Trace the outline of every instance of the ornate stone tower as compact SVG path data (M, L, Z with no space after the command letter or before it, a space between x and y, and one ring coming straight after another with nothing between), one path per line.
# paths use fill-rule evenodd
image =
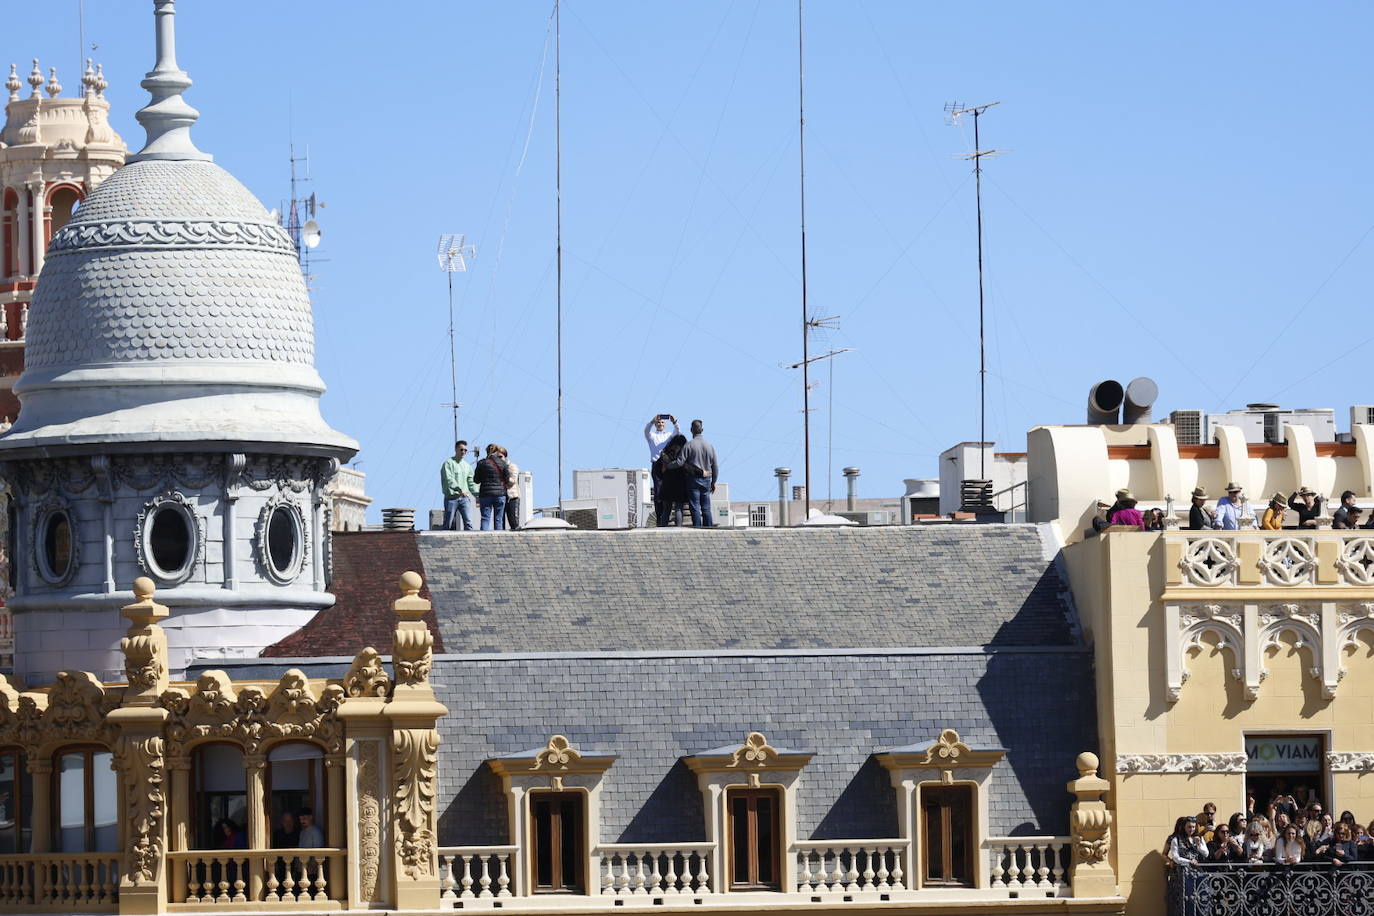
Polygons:
M119 677L120 606L131 601L130 583L139 575L151 576L172 613L166 624L174 677L191 657L248 657L302 625L334 599L325 591L329 566L326 486L357 444L324 423L318 405L324 386L314 366L311 307L291 241L253 195L191 142L190 131L199 114L181 98L191 81L175 62L174 0L154 0L158 62L143 82L153 101L136 115L148 134L144 148L93 191L73 217L53 235L33 297L27 329L26 368L15 387L23 412L0 442L0 471L13 488L11 547L15 570L16 673L31 679L50 677L59 670L89 670L102 677Z
M128 149L108 123L109 104L104 97L106 83L102 70L87 60L81 97L62 97L56 68L50 68L46 84L37 58L27 79L31 94L21 99L22 82L15 65L10 66L5 124L0 131L0 424L14 421L20 403L11 389L23 369L24 341L30 301L51 237L62 229L93 189L123 164Z

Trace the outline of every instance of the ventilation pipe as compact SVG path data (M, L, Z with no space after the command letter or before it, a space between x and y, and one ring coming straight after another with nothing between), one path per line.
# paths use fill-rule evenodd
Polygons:
M778 527L785 527L789 526L787 490L791 469L784 467L777 467L774 472L778 480Z
M1147 377L1137 377L1126 386L1124 405L1122 409L1122 423L1129 425L1149 422L1151 410L1158 395L1158 387L1154 380Z
M1120 422L1119 413L1123 401L1124 393L1122 385L1114 380L1104 380L1093 386L1089 394L1087 410L1087 424L1092 425L1116 425Z
M853 512L856 511L857 488L857 480L860 475L860 468L851 466L843 468L843 474L846 479L847 485L847 511Z

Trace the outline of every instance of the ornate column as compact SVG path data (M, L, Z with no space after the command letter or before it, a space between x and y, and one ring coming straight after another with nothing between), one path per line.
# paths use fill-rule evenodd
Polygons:
M1118 895L1116 875L1109 859L1111 836L1112 815L1102 796L1111 788L1109 783L1097 775L1099 760L1095 754L1087 752L1079 755L1076 762L1079 778L1067 783L1068 791L1076 796L1070 815L1070 829L1073 840L1072 865L1068 876L1074 897L1113 897Z
M163 913L168 899L166 859L167 841L167 801L165 790L166 770L162 729L168 712L157 704L168 683L168 647L165 633L156 622L168 616L168 608L153 601L154 584L150 578L140 577L133 584L136 602L121 609L131 624L120 645L125 657L125 670L128 681L121 707L110 712L106 720L119 730L115 751L124 796L124 864L119 893L120 914Z
M169 798L169 851L183 851L189 848L189 822L193 814L190 809L191 794L189 780L190 756L171 757L167 763L171 778L171 790ZM185 868L170 866L171 900L184 901L187 895L187 877Z
M265 756L257 753L244 755L246 793L250 802L247 806L246 842L250 850L267 850L270 846L263 801L266 797L264 776ZM262 899L263 875L259 869L249 868L249 899L256 901Z
M391 685L380 655L374 648L367 647L356 656L342 683L347 696L337 712L346 729L345 783L348 793L340 799L341 805L346 799L347 831L337 843L331 829L330 844L339 846L347 845L349 852L349 879L348 898L352 906L365 908L388 904L391 849L389 824L383 818L390 783L385 774L386 753L390 745L391 727L384 715Z
M27 756L28 770L31 775L33 811L40 812L51 812L51 785L52 759ZM40 816L31 819L31 853L47 853L51 851L51 817Z
M26 186L22 185L15 186L18 199L17 218L14 228L15 236L18 243L18 259L15 272L15 276L28 276L32 274L30 267L30 248L32 237L31 224L29 218L29 197Z
M44 201L44 195L45 183L41 178L30 181L26 185L32 195L31 230L32 241L31 245L33 266L32 274L37 275L42 271L46 246L45 231L45 219L46 207Z
M238 588L237 563L237 515L236 510L240 477L246 465L246 455L238 452L226 457L224 468L223 491L223 502L224 503L222 537L223 588L234 590Z
M392 604L398 619L393 639L394 688L385 713L391 724L391 768L393 835L392 878L395 886L391 904L398 910L439 908L440 883L438 875L435 800L439 734L434 725L448 710L437 701L429 680L432 663L432 637L422 617L432 606L418 595L423 579L415 572L405 572L400 579L403 596Z

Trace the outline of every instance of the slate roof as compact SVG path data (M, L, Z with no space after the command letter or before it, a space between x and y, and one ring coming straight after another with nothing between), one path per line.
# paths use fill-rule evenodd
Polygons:
M749 648L1075 645L1065 594L1068 588L1052 561L1045 559L1035 525L992 525L867 527L840 529L651 530L563 532L422 533L418 550L445 643L452 651L475 652Z
M485 760L545 745L553 734L565 734L574 746L619 756L604 777L602 842L687 842L705 839L701 794L682 757L722 747L737 748L750 730L762 731L774 746L807 748L816 754L802 772L797 825L804 840L897 837L896 802L888 774L872 755L900 745L927 747L950 726L971 746L1008 749L992 773L988 832L992 835L1063 835L1071 799L1065 788L1078 753L1096 749L1095 700L1090 653L1082 647L1010 649L829 650L449 655L436 658L432 675L439 698L451 711L442 721L439 778L440 842L445 845L506 844L506 799ZM236 678L279 676L282 662L214 662ZM342 676L346 661L298 662L312 676Z

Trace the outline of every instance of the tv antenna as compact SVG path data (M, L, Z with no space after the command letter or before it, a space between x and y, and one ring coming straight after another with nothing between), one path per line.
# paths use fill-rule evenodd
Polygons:
M453 439L458 440L458 416L461 405L458 401L456 375L456 339L453 291L453 273L467 272L467 263L469 259L475 259L475 246L465 243L465 234L446 234L439 237L437 252L437 259L440 267L447 274L448 300L451 384L451 402L441 405L452 409Z
M316 277L310 273L311 251L319 245L322 239L322 229L316 220L317 208L325 207L324 202L318 202L314 191L307 197L302 197L299 185L311 181L308 172L308 146L304 155L300 157L294 156L294 143L289 145L289 159L291 172L290 185L290 199L286 207L284 227L290 237L296 252L307 287ZM304 163L305 176L298 175L297 163Z
M986 110L1002 103L996 102L973 106L965 106L958 102L947 103L945 108L947 124L956 125L963 115L972 115L974 131L974 151L961 158L973 161L976 193L979 331L979 415L980 431L979 436L980 480L987 481L986 458L986 384L984 280L983 224L981 202L981 186L982 160L1006 152L1002 150L982 150L979 137L979 119Z

